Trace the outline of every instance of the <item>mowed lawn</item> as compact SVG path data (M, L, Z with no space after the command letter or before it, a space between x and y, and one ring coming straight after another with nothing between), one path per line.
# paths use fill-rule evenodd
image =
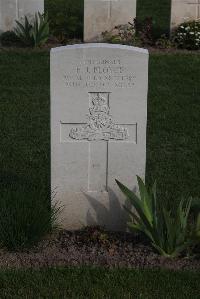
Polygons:
M200 59L199 54L187 54L152 54L150 58L149 79L147 155L147 181L151 182L156 178L158 182L159 196L162 200L176 201L181 195L186 196L191 195L200 196L200 186L199 182L200 172L200 109L199 98L200 90L199 81L200 71L199 67ZM16 52L12 51L1 51L0 56L0 118L1 122L0 137L0 194L11 189L24 190L31 192L32 187L42 188L49 192L50 188L50 113L49 52L39 51ZM72 269L54 269L35 271L30 270L12 271L0 271L0 298L7 298L141 298L145 299L178 298L200 298L199 273L132 270L117 270L111 271L104 269L74 268Z
M200 287L199 283L200 277L200 273L147 270L135 270L121 269L111 270L96 268L86 268L72 268L44 269L35 271L31 270L10 271L0 272L0 298L45 298L60 299L64 298L77 299L88 299L92 298L99 299L161 299L196 299L200 298Z
M200 104L199 100L200 90L199 78L200 74L200 54L150 54L149 79L148 114L147 147L147 181L151 183L156 179L158 183L158 190L160 198L165 201L169 200L176 201L182 196L200 196L200 140L199 136L200 128ZM38 188L45 188L48 193L50 182L50 105L49 52L39 51L10 52L2 51L0 55L0 118L1 122L0 139L0 191L7 190L11 188L26 188L31 191L31 186L38 186Z

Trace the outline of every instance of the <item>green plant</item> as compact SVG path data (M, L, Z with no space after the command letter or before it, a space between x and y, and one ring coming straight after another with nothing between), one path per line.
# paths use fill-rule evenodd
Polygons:
M16 35L22 42L25 46L38 47L43 45L48 40L49 36L49 28L48 15L44 15L44 16L38 12L39 13L35 15L34 19L30 21L26 15L23 22L16 21L17 25L14 31Z
M146 17L151 16L153 19L153 37L154 39L158 39L161 35L165 34L169 35L170 22L171 10L171 0L159 0L155 1L149 0L137 0L137 18L141 21L145 19Z
M164 34L165 35L163 35L157 40L155 44L157 48L162 49L169 49L173 47L174 45L172 41Z
M42 45L45 44L49 37L49 25L48 16L47 14L43 16L38 11L38 16L36 13L35 15L35 19L33 24L32 33L33 38L34 42L34 46L37 47Z
M7 32L3 32L0 36L0 41L2 45L2 46L9 47L15 46L17 45L21 45L21 42L19 38L13 31L5 31Z
M110 244L109 237L106 231L103 227L97 226L88 226L84 228L84 231L86 238L84 242L86 244L92 242L98 243L104 246L109 246Z
M104 41L112 43L119 43L128 45L141 46L146 46L151 45L153 44L152 27L152 18L146 18L142 21L139 21L139 20L135 18L132 23L130 21L128 24L116 26L114 29L108 32L107 31L102 33L102 34Z
M200 242L200 212L199 212L196 219L195 232L196 237L198 241L199 244Z
M187 22L180 24L178 28L174 31L173 35L173 39L177 46L177 47L185 49L193 50L197 50L200 49L200 22L199 20L197 21L193 21Z
M50 22L50 32L59 39L60 42L64 43L67 39L76 38L82 38L83 34L83 20L84 0L46 0L46 10L48 11Z
M177 208L173 212L168 210L164 205L164 201L161 205L157 199L156 192L156 183L154 183L153 187L149 189L146 187L141 178L137 177L140 197L130 190L124 185L117 180L116 181L118 185L121 190L130 201L133 206L135 210L133 211L126 208L126 209L132 217L133 221L128 224L131 229L144 233L150 240L152 244L161 255L169 257L176 257L184 250L189 246L188 231L188 218L190 210L191 204L191 199L185 200L181 200Z
M151 17L147 17L142 20L141 20L137 18L134 19L132 24L130 23L135 29L136 30L136 34L140 40L142 45L145 46L149 45L153 45L154 41L153 34L153 20Z
M5 191L1 193L0 204L0 243L4 246L10 251L17 250L22 250L30 247L36 244L44 235L49 233L55 225L55 222L60 209L56 205L51 207L49 198L44 191L30 190L28 191L23 188L23 190L13 190Z
M25 46L33 46L34 43L32 33L32 25L29 21L27 16L25 16L23 24L18 21L16 21L17 26L16 27L14 30L14 31L16 35L21 41Z
M193 241L192 246L193 244L192 249L193 253L198 254L196 255L200 256L200 198L193 198L192 201L191 209L192 213L192 229L191 238Z
M127 24L125 25L119 25L109 32L107 31L102 33L102 34L104 41L112 43L118 43L130 45L133 45L136 35L135 29L133 25L131 24Z

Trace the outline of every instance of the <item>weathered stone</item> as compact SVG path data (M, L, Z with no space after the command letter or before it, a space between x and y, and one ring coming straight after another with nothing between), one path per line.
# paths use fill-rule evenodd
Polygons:
M25 15L32 16L39 11L40 13L44 13L44 0L0 0L0 32L8 31L13 29L16 25L15 20L19 20L25 16Z
M115 26L120 25L126 24L129 22L133 22L133 20L136 16L136 0L85 0L84 7L84 41L87 42L102 41L102 35L101 37L102 32L108 31L112 30Z
M188 21L200 19L200 0L172 0L171 9L171 29L172 29L182 23Z

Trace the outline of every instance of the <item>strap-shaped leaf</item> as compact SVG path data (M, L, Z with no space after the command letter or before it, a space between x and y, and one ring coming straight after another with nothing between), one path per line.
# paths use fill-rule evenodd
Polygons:
M149 233L153 237L151 238L156 240L154 241L157 241L157 237L155 232L153 229L152 225L149 221L144 212L143 209L140 199L129 189L124 185L117 180L116 181L120 189L124 194L131 202L136 210L143 223L144 226Z
M148 192L146 187L141 178L137 176L137 178L140 194L141 199L143 206L143 210L147 218L152 225L153 220L152 211L152 200L150 194Z

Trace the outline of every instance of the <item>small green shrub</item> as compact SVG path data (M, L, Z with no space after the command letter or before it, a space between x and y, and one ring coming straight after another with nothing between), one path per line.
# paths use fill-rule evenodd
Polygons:
M153 19L153 35L154 39L158 39L161 35L166 34L164 35L169 35L170 22L171 8L171 4L172 0L137 0L137 18L141 21L143 21L146 17L151 16Z
M142 46L146 46L151 45L149 46L153 45L154 41L153 32L153 21L152 17L147 17L142 20L138 19L140 18L135 18L133 22L132 26L134 26L137 35L141 42Z
M187 22L183 23L174 31L173 35L173 39L177 46L178 47L183 49L196 50L200 49L200 21L194 21L190 22Z
M32 34L34 42L34 46L36 47L41 46L44 44L45 44L49 37L49 26L48 15L44 15L44 16L39 13L38 12L38 16L36 13L35 18L35 19L33 23Z
M193 250L200 258L200 198L193 198L191 207L192 215L192 231L191 238L193 241Z
M0 35L0 39L1 45L6 47L19 46L21 45L21 42L19 38L15 33L16 32L11 31L7 31L5 32Z
M28 19L26 15L22 23L18 21L16 21L17 25L14 31L16 35L21 41L25 46L33 46L34 42L33 44L32 27L32 25L30 21Z
M88 227L84 227L83 232L84 230L84 235L85 239L84 240L84 244L90 244L94 242L94 243L98 243L102 245L103 246L109 246L110 244L109 238L108 234L104 228L99 226L86 226Z
M126 208L132 218L132 222L128 223L130 229L144 233L150 240L155 249L162 255L168 257L175 257L190 246L190 242L188 235L188 220L191 204L191 199L181 201L177 207L170 211L165 207L164 202L160 203L157 199L156 192L156 184L148 190L142 180L138 176L138 184L140 197L139 197L120 182L116 180L119 187L134 207L133 211Z
M84 4L84 0L46 0L45 3L46 9L48 12L50 23L50 32L59 39L59 41L64 43L66 39L83 38L83 16Z
M49 26L48 17L47 15L43 16L38 11L38 14L35 14L35 16L33 20L29 20L27 16L26 15L23 22L16 21L17 25L14 31L16 35L21 41L25 46L37 47L41 46L46 43L49 37Z
M119 25L109 32L103 32L102 35L104 41L112 43L118 43L127 45L138 46L146 46L151 45L153 44L152 29L152 19L150 18L145 18L142 22L135 18L132 23L128 22L130 23L123 25Z
M45 192L34 189L28 191L22 188L22 190L18 190L2 191L0 198L0 241L1 245L6 247L9 251L18 250L22 250L30 247L36 244L42 237L50 232L55 225L55 222L60 209L55 206L51 207L49 198Z
M196 220L195 231L194 229L196 237L199 243L200 243L200 211L197 216Z
M174 43L165 35L162 35L156 42L155 44L157 48L162 49L169 49L173 47L174 47Z
M110 32L106 31L102 33L103 40L106 42L115 44L116 43L121 44L132 45L136 45L137 41L136 33L135 28L133 24L127 24L123 25L119 25L117 26L112 30Z

